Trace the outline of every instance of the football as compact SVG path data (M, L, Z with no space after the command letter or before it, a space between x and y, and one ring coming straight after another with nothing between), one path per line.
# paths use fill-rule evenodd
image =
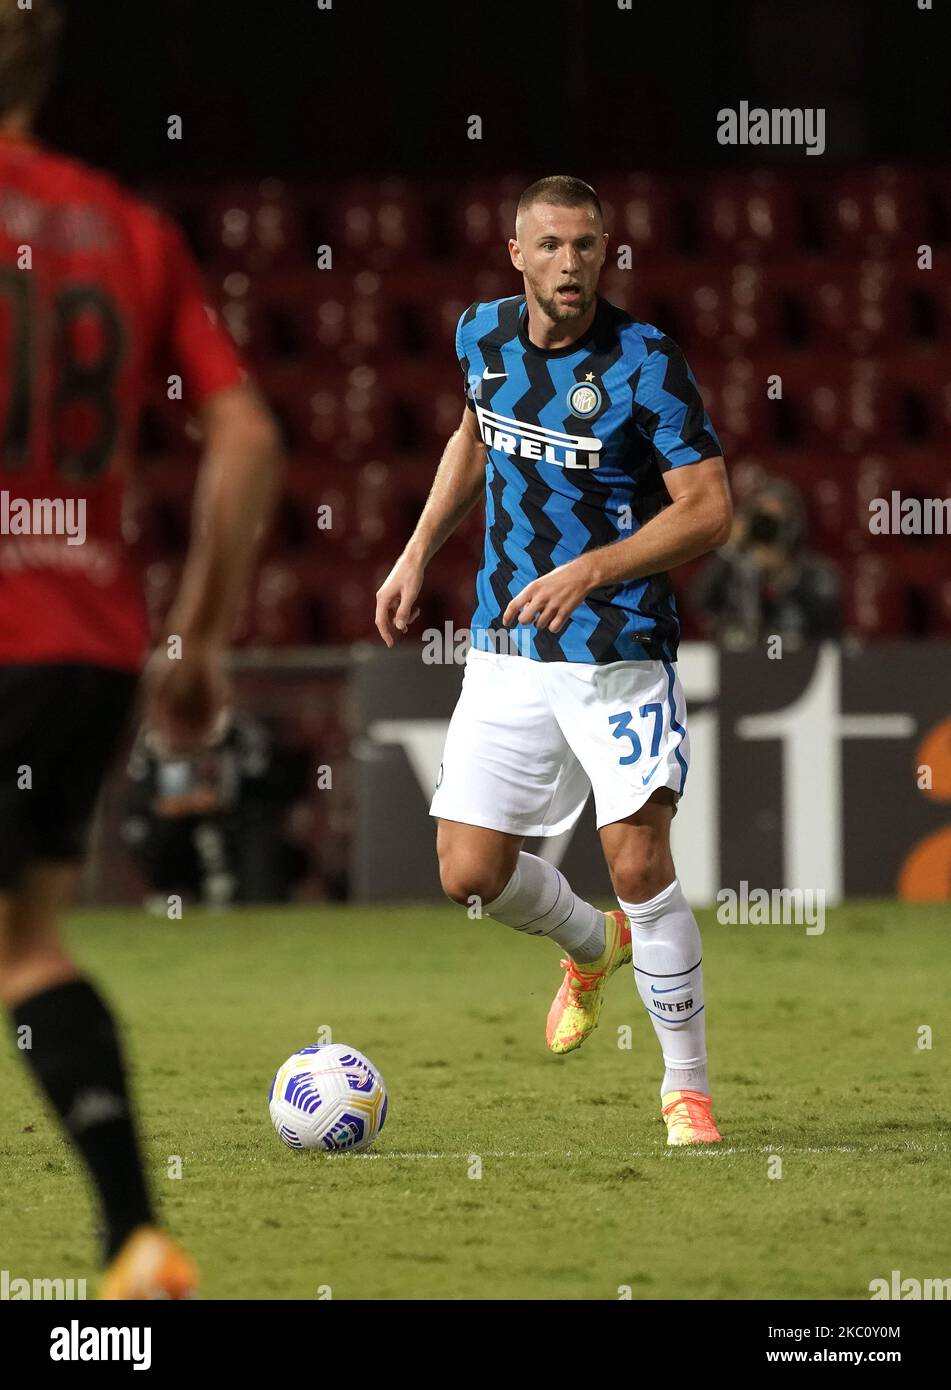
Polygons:
M269 1095L270 1116L278 1135L286 1145L297 1150L354 1151L366 1148L380 1132L386 1119L388 1101L384 1082L378 1070L363 1054L343 1044L330 1043L308 1046L293 1054L278 1070L272 1082Z

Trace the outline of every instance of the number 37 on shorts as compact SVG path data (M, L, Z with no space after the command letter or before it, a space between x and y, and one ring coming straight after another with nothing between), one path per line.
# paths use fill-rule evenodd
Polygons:
M541 662L521 656L472 650L468 654L462 691L447 733L441 779L431 806L431 815L528 836L559 834L573 824L593 790L598 827L634 814L660 786L684 792L689 760L685 702L674 663L659 661L628 661L605 664Z

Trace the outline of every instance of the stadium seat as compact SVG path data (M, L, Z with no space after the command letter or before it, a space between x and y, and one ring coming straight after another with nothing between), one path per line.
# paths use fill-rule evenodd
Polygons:
M387 270L405 263L425 263L431 258L425 208L419 194L407 183L395 177L381 181L353 184L337 191L331 210L327 242L332 247L337 268L349 264L377 271Z
M449 204L448 235L452 255L463 265L492 269L502 272L512 269L507 247L508 239L514 235L515 215L518 198L527 181L515 176L507 176L499 180L467 184L447 192L445 196Z
M682 245L674 192L666 180L646 173L633 173L622 179L608 177L595 181L605 216L605 224L611 238L609 257L616 258L619 246L630 246L634 264L675 256Z
M799 236L797 195L794 182L785 175L763 170L747 173L713 175L707 180L699 201L699 221L704 255L728 261L768 259L772 261L798 249Z
M138 471L130 491L125 521L129 534L134 536L137 554L143 562L184 555L190 536L192 506L197 468L187 460L168 456Z
M520 279L510 263L502 269L488 268L467 262L450 266L427 266L423 272L397 273L387 277L386 290L399 315L407 349L412 355L430 357L435 361L450 362L454 361L454 340L459 317L473 303L490 301L522 292Z
M867 513L867 503L871 498L887 496L894 489L904 496L921 497L942 497L951 494L951 474L946 457L939 451L924 449L898 449L883 453L875 452L860 459L857 492L860 505L864 505Z
M878 639L903 636L906 630L907 608L904 582L885 556L865 553L857 558L851 571L846 589L845 622L847 629L867 638Z
M802 358L787 357L775 366L783 381L783 405L795 445L855 454L873 441L895 443L903 437L902 388L885 360L870 358L840 358L810 354Z
M454 353L431 363L415 363L407 361L391 364L387 373L388 388L391 393L396 424L396 448L428 452L435 466L451 434L458 428L465 406L463 381Z
M315 373L312 363L303 362L283 365L272 365L260 373L260 383L280 423L286 445L291 452L316 459L351 458L359 454L399 445L400 428L391 392L387 390L377 369L366 364L345 372L331 369Z
M385 578L391 565L385 561L369 564L357 561L350 561L328 566L322 561L312 561L301 565L299 572L318 615L318 641L344 645L363 640L381 640L374 624L376 590Z
M239 269L254 273L275 265L286 267L290 260L304 260L305 251L296 195L279 180L268 178L258 184L218 188L205 203L201 239L206 256L216 266Z
M906 286L892 262L863 260L854 265L824 257L784 267L781 273L788 345L826 352L834 350L861 356L889 350L896 342L903 342L911 332L912 319L911 302ZM798 343L792 340L794 332L798 332Z
M815 206L825 247L834 254L848 257L913 255L918 245L929 240L931 226L922 176L916 171L883 167L871 170L846 171L828 176L815 189Z
M242 645L284 646L305 644L318 639L319 631L307 590L296 567L291 563L271 559L260 566L251 593L239 622L238 643Z

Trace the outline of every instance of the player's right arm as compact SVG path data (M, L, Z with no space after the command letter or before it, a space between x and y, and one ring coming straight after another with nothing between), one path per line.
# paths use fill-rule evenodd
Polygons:
M467 404L460 425L448 441L436 473L429 496L408 544L376 595L376 626L387 646L392 647L400 634L404 634L419 612L414 605L422 585L426 565L484 495L485 485L485 447L479 434L475 413Z
M166 622L167 642L159 644L146 675L144 721L169 752L194 753L208 741L227 703L226 656L242 597L278 494L284 463L279 431L264 401L248 382L231 339L208 308L205 286L177 228L161 221L159 251L163 269L162 292L165 316L160 347L180 372L185 393L198 414L205 444L195 489L190 544L179 589Z
M167 633L180 639L180 654L172 661L160 645L148 676L146 722L170 752L188 752L207 743L229 698L225 666L228 647L261 539L268 526L282 475L282 449L278 429L262 400L248 384L237 384L219 391L204 402L200 413L205 445L194 496L190 543L179 589L166 622Z

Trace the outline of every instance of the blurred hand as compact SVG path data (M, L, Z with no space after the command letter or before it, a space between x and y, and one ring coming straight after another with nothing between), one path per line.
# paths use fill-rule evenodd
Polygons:
M404 635L421 610L413 606L422 586L424 570L421 564L404 555L398 561L376 594L375 624L386 645L390 648L394 646L398 636Z
M192 755L211 745L221 733L230 699L230 687L225 668L226 651L223 647L199 640L185 638L180 658L172 659L162 647L155 651L147 667L143 680L143 721L157 751L164 755Z

